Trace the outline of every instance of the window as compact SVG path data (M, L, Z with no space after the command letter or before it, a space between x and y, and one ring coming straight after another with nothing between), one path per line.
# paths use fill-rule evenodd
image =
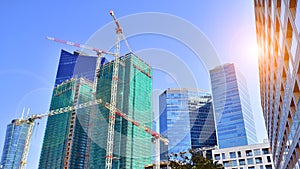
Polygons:
M269 149L267 148L263 148L265 149L262 149L263 154L270 154L269 151Z
M220 154L215 154L215 160L220 160Z
M264 169L264 166L262 165L260 165L260 169Z
M238 153L238 157L241 157L241 152L240 151L236 152Z
M271 160L270 156L267 156L267 162L271 162Z
M270 165L266 165L265 168L268 169L272 169L272 166Z
M225 153L222 153L222 159L225 159Z
M239 162L240 165L245 165L245 160L244 159L240 159Z
M249 167L247 168L249 169L255 169L255 167L253 166Z
M256 164L261 164L262 162L262 158L261 157L257 157L256 159L255 157Z
M234 152L230 152L230 158L236 158L236 153Z
M224 168L225 167L229 167L230 165L229 166L229 161L223 161Z
M253 158L248 158L247 161L248 166L249 165L254 164Z
M236 160L232 160L231 163L233 167L236 166L237 166L237 161Z
M254 155L256 156L261 155L261 153L260 149L254 149Z
M246 156L253 156L252 151L253 150L246 150Z

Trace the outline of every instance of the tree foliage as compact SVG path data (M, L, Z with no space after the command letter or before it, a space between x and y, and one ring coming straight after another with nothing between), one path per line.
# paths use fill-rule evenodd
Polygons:
M195 150L197 149L192 149L187 152L173 153L169 156L170 165L169 166L173 169L222 169L224 168L222 164L218 164L217 162L213 162L213 160L209 159L206 158L202 156L201 151Z

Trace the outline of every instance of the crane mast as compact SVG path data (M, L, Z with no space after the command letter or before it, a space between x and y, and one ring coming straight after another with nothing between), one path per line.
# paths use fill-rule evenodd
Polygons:
M30 123L28 127L28 135L27 133L26 138L24 146L24 150L27 150L25 151L24 151L21 158L20 169L25 169L25 168L27 161L28 154L29 150L30 142L34 126L34 123Z
M122 30L115 16L113 11L111 9L110 14L113 18L117 26L116 31L116 42L115 51L116 55L114 63L112 79L111 91L111 95L110 102L112 106L112 109L108 109L110 110L109 115L108 134L107 140L106 157L106 165L105 163L106 169L111 169L112 167L113 152L114 138L115 115L116 102L117 94L118 76L119 68L120 45L120 37L122 33Z
M127 41L119 22L115 16L113 10L110 10L110 14L113 18L114 21L116 25L116 36L115 53L116 55L114 63L112 79L111 92L111 101L110 99L111 108L109 114L108 135L107 139L106 160L106 169L111 169L112 167L113 153L114 135L115 117L115 112L117 100L117 92L118 78L120 59L120 42L121 38L125 43L129 51L132 53L132 51Z

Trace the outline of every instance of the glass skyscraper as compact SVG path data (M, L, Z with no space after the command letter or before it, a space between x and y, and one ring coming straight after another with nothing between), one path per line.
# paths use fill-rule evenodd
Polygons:
M24 147L26 138L28 131L29 125L27 124L16 125L15 122L19 119L14 119L11 123L7 125L7 127L3 152L1 160L0 168L3 169L19 169L20 167L22 156L24 152Z
M173 153L186 152L188 149L214 146L217 144L216 139L215 130L215 126L212 107L212 99L210 94L204 91L192 89L183 89L169 89L162 93L159 98L159 113L160 111L159 125L160 133L164 136L169 139L169 145L160 145L161 160L168 160L168 154Z
M255 125L251 108L250 103L249 97L247 89L246 81L243 76L236 68L233 64L225 64L210 70L211 86L212 90L213 104L215 115L215 119L217 135L218 143L219 148L226 148L254 144L257 142Z
M300 108L299 98L300 94L300 47L300 0L254 0L256 29L257 37L257 43L260 50L258 59L259 63L259 68L261 103L264 115L266 128L272 151L275 168L283 168L296 169L300 168Z
M96 61L97 57L93 56L88 56L79 52L70 53L64 50L61 50L61 52L57 73L55 83L55 85L61 84L63 82L73 77L78 78L83 77L92 82L94 81L94 76L96 64ZM100 60L101 65L108 62L104 57L103 57L101 61Z

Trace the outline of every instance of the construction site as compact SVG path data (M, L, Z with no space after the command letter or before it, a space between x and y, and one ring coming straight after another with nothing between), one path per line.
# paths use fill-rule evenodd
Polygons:
M83 169L92 168L120 169L127 168L139 169L152 162L152 147L155 142L158 148L160 141L168 145L168 140L156 132L152 130L152 68L135 54L130 48L119 22L111 10L110 13L116 26L116 40L114 52L111 52L68 41L61 40L47 36L48 40L68 45L95 52L97 56L83 55L78 53L72 58L66 59L61 56L65 55L74 56L71 54L62 50L60 61L58 69L49 112L30 115L12 121L11 126L16 128L20 128L24 131L17 139L23 139L21 146L15 148L23 154L10 160L6 160L6 163L1 164L3 169L11 167L10 161L14 161L15 168L26 169L27 160L33 129L38 120L46 117L48 118L39 163L39 169L46 169L60 168L64 169L79 168ZM76 58L85 58L89 58L92 64L81 68L79 73L74 72L74 66L77 62ZM121 42L125 44L128 50L127 54L120 54L120 48ZM104 58L109 55L115 57L110 62ZM20 153L15 151L7 152L8 153ZM10 145L9 141L4 144ZM155 167L159 168L159 164Z

